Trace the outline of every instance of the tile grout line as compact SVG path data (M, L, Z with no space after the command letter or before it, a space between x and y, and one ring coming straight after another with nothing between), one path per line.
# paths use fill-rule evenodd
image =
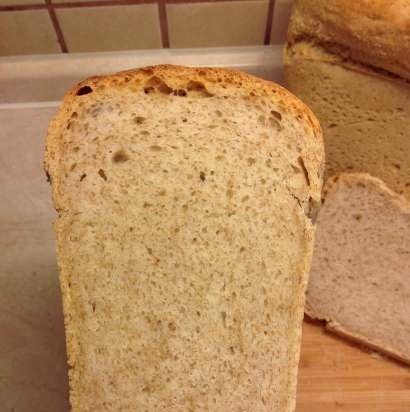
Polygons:
M169 35L168 25L168 21L166 7L166 0L158 0L158 8L160 29L161 35L162 47L165 48L169 48L170 46Z
M45 0L45 1L50 18L60 47L62 53L68 53L68 50L67 45L65 41L63 33L60 25L55 11L53 5L50 0Z
M157 3L157 0L103 0L105 1L99 0L91 0L87 1L84 1L80 3L75 1L69 2L57 3L53 4L53 8L73 8L94 7L114 6L117 5L132 5L149 4L153 4Z
M172 4L182 4L201 3L212 3L231 2L240 2L243 0L165 0L167 3Z
M267 15L266 22L265 34L264 41L264 45L269 45L271 41L271 36L273 23L274 13L275 0L269 0Z
M41 9L45 9L47 8L46 4L23 4L21 5L0 5L0 12L15 11L35 10Z
M67 8L99 7L118 5L127 5L150 4L154 4L160 2L172 4L181 4L204 3L231 2L238 2L242 0L93 0L78 2L74 0L61 3L52 3L52 9ZM40 4L3 5L0 5L0 12L33 10L42 9L46 9L48 8L47 4L38 3Z

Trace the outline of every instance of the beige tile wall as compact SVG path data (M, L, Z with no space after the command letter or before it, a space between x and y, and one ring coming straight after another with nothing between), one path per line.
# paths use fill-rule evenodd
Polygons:
M104 51L138 49L152 49L164 47L184 48L189 47L214 47L275 44L284 41L291 0L50 0L0 0L0 56L29 54Z
M24 10L22 11L16 11L0 12L0 55L27 54L33 54L54 53L61 52L54 29L49 17L48 10Z
M229 46L263 44L267 16L268 0L253 1L217 2L182 4L167 4L167 11L170 43L170 47L196 47Z
M121 49L149 49L161 47L161 40L157 6L153 4L141 4L139 5L122 5L102 7L91 7L58 9L57 14L68 49L73 52L110 51ZM97 22L91 25L90 22Z

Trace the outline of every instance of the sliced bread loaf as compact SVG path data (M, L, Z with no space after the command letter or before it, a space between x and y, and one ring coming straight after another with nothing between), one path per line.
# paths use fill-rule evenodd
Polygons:
M323 149L320 127L308 108L279 86L238 72L218 69L198 69L170 66L159 66L88 79L70 91L49 129L45 164L52 184L54 204L60 215L55 224L65 319L73 412L118 411L166 412L176 411L293 412L305 290L312 251L313 225L310 218L320 198L323 161Z
M287 87L309 105L318 118L323 128L326 152L326 177L343 172L365 172L380 178L392 189L410 200L410 124L408 120L410 116L410 2L406 0L387 1L383 0L297 0L293 11L285 55L284 69Z
M314 252L306 301L306 311L311 317L325 320L329 329L375 348L410 364L410 205L407 200L388 189L382 181L367 174L342 174L328 180L324 189L324 204L319 212Z

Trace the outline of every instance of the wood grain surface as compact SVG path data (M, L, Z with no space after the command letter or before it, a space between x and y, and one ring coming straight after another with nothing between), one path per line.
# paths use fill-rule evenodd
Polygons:
M322 325L307 318L304 322L301 358L300 363L297 402L296 412L410 412L410 367L380 355L372 351L325 331Z

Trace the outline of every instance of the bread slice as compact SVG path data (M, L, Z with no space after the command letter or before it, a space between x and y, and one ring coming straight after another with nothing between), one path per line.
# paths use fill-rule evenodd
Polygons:
M59 213L55 226L65 319L73 412L112 411L170 412L175 411L264 411L293 412L305 290L312 249L313 226L311 216L320 199L323 162L323 147L319 125L307 107L279 86L238 72L219 69L199 69L171 66L157 66L86 80L70 91L49 128L45 163L52 185L54 204Z
M410 82L410 44L407 40L410 35L410 4L406 1L328 0L298 0L293 11L284 63L286 85L311 108L320 121L324 133L326 153L326 163L325 178L344 172L364 172L380 178L392 189L410 200L410 138Z
M329 329L375 348L410 364L410 205L407 200L388 189L382 181L367 174L341 174L329 179L324 188L324 203L318 216L315 246L306 301L306 311L311 317L325 320Z

